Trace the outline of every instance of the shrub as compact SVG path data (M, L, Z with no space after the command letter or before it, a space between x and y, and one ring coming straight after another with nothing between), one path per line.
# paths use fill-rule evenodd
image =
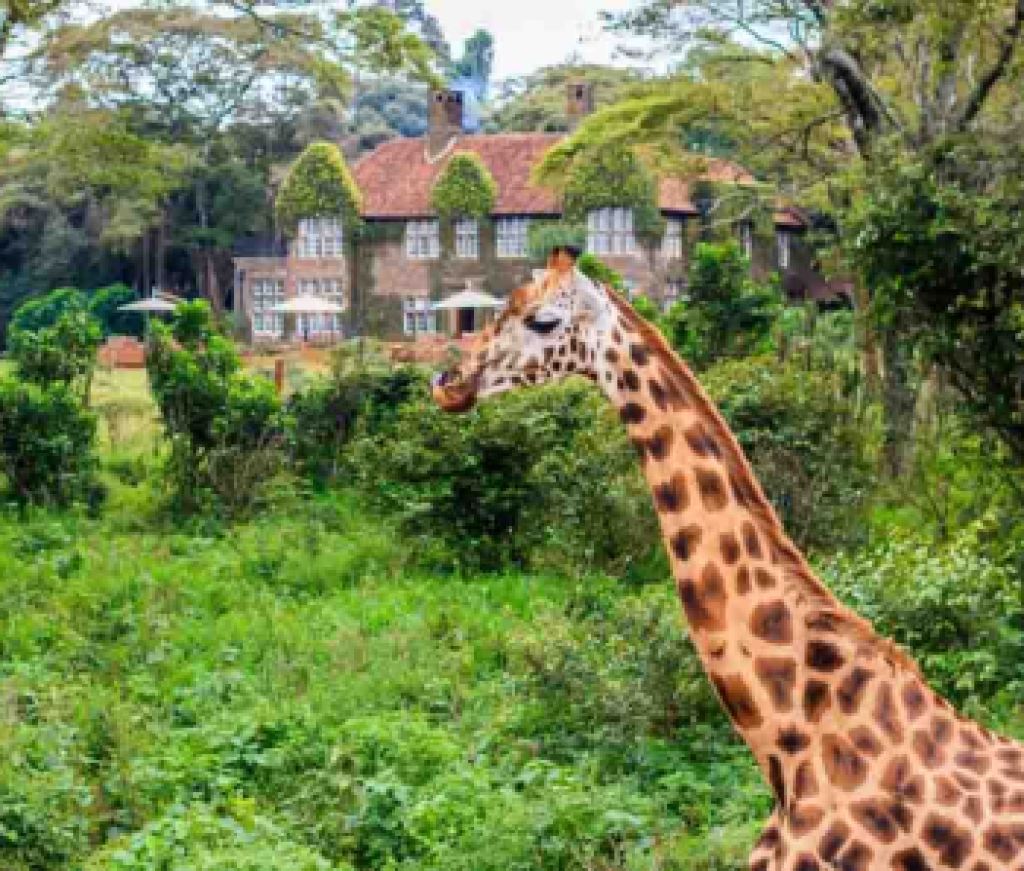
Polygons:
M21 304L13 313L9 325L9 331L34 332L54 325L66 313L85 310L87 306L86 294L75 288L60 288L38 297L34 297Z
M431 205L441 217L450 219L463 217L484 218L490 214L493 209L497 194L497 187L492 175L479 157L473 154L463 153L454 155L435 184L431 193Z
M364 436L373 436L393 420L401 406L417 395L425 394L427 387L426 377L413 367L383 368L385 367L335 370L331 378L315 382L306 389L293 394L288 403L289 436L292 461L298 470L314 481L332 480L337 476L342 466L342 450L355 434L358 423Z
M61 384L75 390L83 400L87 400L96 363L96 358L101 336L99 325L93 317L84 311L70 309L60 316L55 324L30 331L19 329L12 330L10 336L10 355L16 366L19 376L31 382L42 385Z
M840 375L824 372L810 372L765 357L719 363L702 376L702 382L725 416L792 538L801 546L811 548L833 548L858 542L864 533L863 517L872 478L867 433L854 405L842 396Z
M134 290L126 285L118 283L95 290L88 299L88 310L99 323L104 337L113 335L130 336L141 338L143 334L144 323L143 316L138 313L120 311L120 306L133 302L137 298Z
M49 505L64 505L83 497L93 498L99 495L94 478L96 464L93 449L96 420L81 404L68 386L59 383L43 385L0 377L0 467L16 500L22 503L39 503Z
M697 245L691 263L686 300L674 304L664 318L666 336L680 354L695 366L703 367L723 358L745 356L766 350L781 298L777 287L757 284L750 276L749 264L736 243L731 241L719 244L703 243Z
M1015 708L1024 685L1024 617L1018 580L1007 570L979 554L982 525L969 526L947 545L937 548L933 539L901 536L853 555L839 555L823 566L823 575L833 589L861 614L872 621L879 632L898 641L917 657L932 686L956 704L978 712L993 699L1002 699L995 710Z
M538 391L515 392L459 417L440 412L426 396L401 408L381 437L364 436L354 442L351 461L353 477L376 504L396 517L427 559L438 559L447 564L495 569L507 563L526 564L537 547L558 543L558 534L548 536L549 526L560 523L558 515L574 499L570 524L562 529L563 541L572 541L580 554L593 545L582 540L606 530L616 518L602 518L584 504L595 488L615 488L607 478L571 481L564 475L552 481L543 470L559 463L552 453L564 450L571 459L584 445L573 448L576 438L602 422L602 433L611 422L597 411L601 401L591 389L577 382ZM622 458L612 451L586 470L596 475L614 467ZM570 487L568 495L550 496L560 481ZM613 493L601 506L610 507L617 497Z
M181 509L195 510L211 497L232 514L252 507L263 485L278 471L284 426L280 403L272 384L265 379L245 375L232 342L216 332L209 307L204 301L180 305L171 328L155 323L150 334L147 362L152 387L171 446L168 474Z

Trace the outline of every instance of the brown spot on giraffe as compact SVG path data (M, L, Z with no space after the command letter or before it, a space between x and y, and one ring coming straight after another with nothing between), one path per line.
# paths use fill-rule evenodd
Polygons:
M781 801L751 857L752 871L947 871L1024 871L1024 755L1020 746L954 715L949 705L928 688L911 660L833 597L786 535L728 427L693 376L656 331L635 314L625 301L576 275L569 255L560 251L543 279L512 295L499 320L451 379L435 383L434 397L447 411L463 411L488 395L577 372L596 382L616 407L641 458L673 562L680 598L696 645L728 712ZM544 304L560 314L565 327L546 338L521 323Z

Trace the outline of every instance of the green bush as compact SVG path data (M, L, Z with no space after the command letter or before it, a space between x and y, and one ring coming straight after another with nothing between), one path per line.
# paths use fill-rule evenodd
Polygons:
M770 343L771 331L781 304L781 295L777 287L759 284L751 278L748 262L735 241L722 243L699 243L693 254L687 288L687 299L673 305L662 320L666 336L679 353L689 362L698 367L704 367L723 358L748 356L766 350Z
M273 385L267 379L245 375L233 343L216 331L210 310L205 301L180 305L171 328L154 323L147 348L147 370L171 449L167 470L177 504L184 510L195 511L211 500L231 514L253 508L264 486L279 471L285 420Z
M120 311L120 306L136 301L135 291L126 285L119 283L94 290L88 298L88 310L99 323L104 337L113 335L142 337L144 329L143 315L139 313Z
M412 367L376 367L336 371L331 378L315 382L307 388L292 395L288 401L289 439L292 462L301 473L314 481L327 481L335 479L342 467L343 449L358 430L367 438L383 430L396 416L400 407L417 395L422 397L427 391L427 381L424 374Z
M588 386L575 382L539 391L514 392L460 417L443 413L426 397L401 407L388 429L358 439L352 444L351 465L353 477L376 505L397 518L426 560L437 559L446 564L493 569L509 564L527 564L537 548L571 542L576 554L590 554L588 565L640 563L649 558L649 541L641 536L637 554L618 554L615 543L632 541L628 513L637 509L635 478L623 485L599 475L625 473L625 439L619 435L609 438L612 446L586 461L579 454L608 437L608 428L619 434L619 425L605 415L603 400ZM614 516L603 516L586 504L598 488L605 490L599 508L614 509ZM579 480L557 467L560 457L579 463ZM596 540L620 521L625 532L604 543ZM561 522L561 512L572 512L565 525L552 532ZM574 443L585 433L591 433L586 442ZM568 488L554 496L559 483Z
M778 511L788 533L802 547L824 549L857 544L865 535L864 517L872 481L869 430L854 404L843 396L841 375L822 371L806 371L793 364L780 363L771 357L722 362L702 375L702 382L717 404L746 453L766 493Z
M981 524L969 526L945 546L937 546L931 538L901 536L867 550L848 555L839 555L824 565L823 574L830 586L861 614L871 620L879 632L900 642L918 658L925 675L937 690L958 705L979 713L986 705L1003 713L1017 705L1024 686L1024 619L1019 582L1011 572L982 555Z
M54 325L65 313L85 311L88 306L86 294L75 288L59 288L41 296L33 297L20 305L13 313L9 325L9 331L35 332Z
M53 325L34 330L12 329L10 333L10 355L21 378L40 385L63 384L87 401L101 337L99 323L87 312L71 309L61 315Z
M79 399L67 385L58 383L42 385L0 376L0 469L14 498L19 502L63 506L82 498L93 501L100 496L95 477L97 463L93 450L96 422L95 416L83 408Z

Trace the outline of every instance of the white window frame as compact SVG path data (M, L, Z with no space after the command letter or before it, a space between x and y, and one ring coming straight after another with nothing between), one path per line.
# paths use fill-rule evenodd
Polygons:
M407 220L405 240L406 254L407 259L416 260L426 260L440 258L440 234L439 221L435 219Z
M738 229L739 242L742 253L747 260L752 260L753 256L754 240L753 235L753 226L749 221L744 221L739 224Z
M310 295L323 298L340 306L344 304L343 279L335 277L330 278L298 278L297 287L299 295ZM334 336L342 332L342 315L338 313L322 313L316 314L299 315L299 334L305 334L304 325L308 323L310 337Z
M430 300L421 298L403 299L403 333L408 336L437 334L437 317Z
M266 278L258 278L251 281L251 322L254 336L279 338L283 335L284 322L284 315L270 311L275 306L284 302L284 279Z
M588 217L588 226L587 249L590 253L607 256L634 256L638 249L635 236L633 210L626 208L605 208L589 212Z
M344 255L344 233L342 220L334 216L300 219L295 247L296 256L300 259L341 259Z
M683 255L684 221L681 217L667 217L662 246L662 254L665 259L682 259Z
M528 257L528 240L530 219L523 217L497 218L496 225L496 256L501 259L524 259Z
M456 220L454 225L455 241L455 254L458 259L479 259L479 222L472 218L462 218Z
M792 235L788 230L776 229L776 238L778 267L781 272L789 269L791 264L791 255Z

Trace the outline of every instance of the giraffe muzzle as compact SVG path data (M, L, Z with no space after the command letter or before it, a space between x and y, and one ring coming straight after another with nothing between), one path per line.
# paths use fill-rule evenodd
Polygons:
M431 381L432 396L436 404L445 412L458 413L467 411L473 407L476 400L477 388L475 379L464 379L459 373L443 372L435 375Z

